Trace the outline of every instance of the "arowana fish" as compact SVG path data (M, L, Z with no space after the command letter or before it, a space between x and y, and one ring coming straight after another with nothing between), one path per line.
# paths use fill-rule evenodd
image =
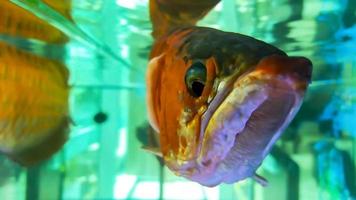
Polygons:
M49 158L62 147L67 138L69 129L68 104L68 100L69 88L67 83L69 74L65 65L59 61L35 55L16 48L0 41L0 152L6 155L15 161L23 165L32 165ZM0 34L8 37L34 39L49 43L59 43L63 44L69 39L64 34L55 28L26 11L16 6L8 1L0 2ZM69 17L70 1L45 0L46 3L56 9L65 16Z
M156 40L152 49L146 77L147 81L147 103L149 119L152 126L159 134L160 149L149 148L157 154L161 154L166 165L175 173L206 186L214 186L223 182L232 183L255 176L255 172L278 138L294 117L300 107L307 88L311 80L312 64L306 57L291 57L279 49L262 41L237 33L225 32L211 28L197 27L195 23L220 1L214 0L179 1L175 0L150 0L150 11L153 28L153 35Z

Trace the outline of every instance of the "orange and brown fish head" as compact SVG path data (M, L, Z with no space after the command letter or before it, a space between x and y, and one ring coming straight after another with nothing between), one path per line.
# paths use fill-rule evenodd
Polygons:
M207 186L214 186L222 182L231 183L253 176L272 146L295 115L299 108L311 77L312 64L308 59L301 57L289 57L282 51L268 44L250 37L234 33L224 32L209 28L192 27L179 29L157 41L153 48L147 74L147 100L150 123L159 133L161 151L166 165L177 174Z

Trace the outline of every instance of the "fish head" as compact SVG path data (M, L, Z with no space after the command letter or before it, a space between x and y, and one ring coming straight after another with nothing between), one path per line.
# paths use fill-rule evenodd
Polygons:
M173 33L153 48L147 74L147 100L149 119L151 124L159 134L161 151L166 165L175 173L206 186L214 186L223 182L232 183L242 180L253 175L278 138L296 114L302 102L303 97L311 78L312 63L307 59L302 57L289 57L282 51L268 44L250 37L234 33L229 33L207 28L194 27L182 29Z

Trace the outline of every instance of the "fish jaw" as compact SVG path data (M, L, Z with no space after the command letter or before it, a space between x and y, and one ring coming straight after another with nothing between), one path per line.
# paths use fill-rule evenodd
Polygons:
M270 56L261 60L256 67L237 78L231 76L220 82L222 85L214 98L201 118L200 137L195 149L195 155L189 157L194 159L181 159L169 155L165 157L166 165L178 174L206 186L214 186L223 182L228 183L237 182L253 175L273 145L298 111L311 76L311 63L305 58L293 58L285 56ZM192 132L195 127L191 130L185 127L185 131Z

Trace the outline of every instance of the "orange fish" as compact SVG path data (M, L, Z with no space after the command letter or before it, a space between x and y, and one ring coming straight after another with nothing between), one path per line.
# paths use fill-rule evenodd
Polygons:
M65 65L58 61L34 55L9 45L4 42L0 42L0 152L5 154L13 160L23 165L32 165L49 158L53 154L61 148L67 139L69 119L68 108L68 100L69 88L67 84L69 73ZM13 38L37 39L43 42L64 44L68 40L67 36L55 28L28 12L8 1L5 1L0 4L0 34L9 36ZM46 0L44 2L58 11L68 18L70 18L70 1Z
M68 72L65 66L59 62L39 57L19 50L4 43L0 42L0 111L0 151L6 154L14 160L24 165L30 165L47 158L60 148L66 140L68 129L68 97L69 89L67 84L68 76Z
M218 0L177 1L163 0L150 0L150 10L153 27L153 35L156 40L152 49L146 77L147 81L147 101L149 120L152 127L159 133L160 149L155 149L149 146L149 150L162 155L165 163L176 174L182 176L206 186L214 186L223 182L232 183L251 177L256 177L255 172L278 138L294 117L300 107L307 88L311 80L312 63L304 57L290 57L280 49L254 38L236 33L225 32L214 29L194 26L196 22L218 3Z

